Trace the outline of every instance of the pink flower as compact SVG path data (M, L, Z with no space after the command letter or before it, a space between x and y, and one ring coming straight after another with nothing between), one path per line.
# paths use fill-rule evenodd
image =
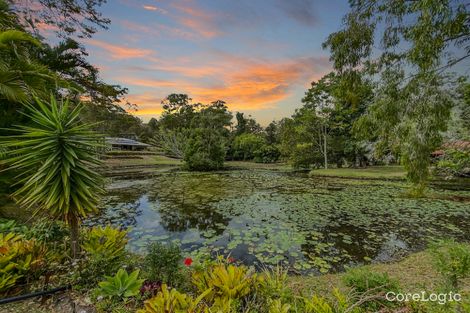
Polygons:
M229 257L227 261L229 262L227 263L234 263L235 261L236 260L232 257Z
M189 265L190 267L193 261L192 258L187 257L189 258L185 258L184 263L184 265L189 267Z

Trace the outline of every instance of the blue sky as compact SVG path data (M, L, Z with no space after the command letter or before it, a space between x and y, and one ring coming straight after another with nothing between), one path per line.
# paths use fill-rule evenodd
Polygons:
M146 120L162 111L160 101L169 93L187 93L196 101L206 103L219 99L226 101L231 110L246 112L265 125L272 120L291 115L300 104L300 100L312 80L319 78L331 70L327 51L322 51L321 44L330 33L340 28L342 18L348 9L347 1L273 0L217 0L207 1L185 0L149 0L145 1L111 0L102 9L103 14L112 20L109 30L100 31L85 43L90 55L89 60L101 69L102 77L107 82L120 84L129 88L129 100L137 104L139 109L135 114Z

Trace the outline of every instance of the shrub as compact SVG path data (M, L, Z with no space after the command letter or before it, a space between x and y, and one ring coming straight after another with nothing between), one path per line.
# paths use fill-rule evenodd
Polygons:
M214 305L219 308L232 304L237 307L237 301L238 301L249 294L257 287L258 283L257 275L244 266L237 266L220 262L216 265L203 272L194 272L192 276L193 285L197 288L199 292L205 292L206 290L210 290L207 299L214 302Z
M358 313L363 311L360 308L350 303L349 299L336 288L333 288L333 301L328 301L325 299L314 294L311 299L303 298L304 304L304 310L301 312L310 313L344 313L348 312L353 313Z
M21 233L25 231L26 227L18 225L15 220L12 220L0 218L0 233L7 233L12 232L17 233Z
M438 173L444 175L449 178L454 177L470 177L470 150L465 150L447 149L439 162L437 163L436 170Z
M452 288L457 289L459 285L459 280L470 276L470 247L466 244L457 243L453 241L442 241L432 245L431 250L434 260L435 266L438 272L442 274L445 279L448 286Z
M13 233L0 233L0 294L5 294L16 284L28 282L32 279L37 278L38 273L40 273L47 261L47 250L45 246L36 242L35 240L26 240L20 235Z
M108 226L104 227L95 227L90 230L86 235L82 248L90 255L94 258L103 258L112 261L116 259L121 258L124 254L125 250L125 246L127 243L127 237L126 239L127 231L119 230L119 229Z
M144 266L148 279L152 281L159 281L174 287L181 286L184 278L181 272L182 256L180 248L176 245L170 244L165 245L161 243L156 242L149 245L147 254L144 260Z
M276 299L271 301L269 307L269 312L267 313L289 313L290 311L291 305L289 304L282 303L280 299Z
M322 159L318 151L316 151L311 143L303 143L301 144L296 144L293 149L290 155L289 162L294 168L309 168L313 165L322 163Z
M254 161L258 163L273 163L278 161L281 153L277 147L272 145L264 145L254 152Z
M372 296L375 298L370 301L364 301L364 306L368 308L375 309L379 306L390 305L391 303L385 300L385 294L390 291L395 292L399 292L399 286L398 282L390 278L387 273L379 273L371 271L366 268L357 268L348 271L343 278L345 284L356 292L357 292L359 297Z
M108 226L106 227L95 227L85 233L82 247L85 253L85 258L79 266L80 283L84 285L84 286L93 284L106 275L110 275L116 272L121 266L126 255L125 247L127 243L127 231L124 231Z
M120 269L115 276L105 276L106 280L99 283L98 294L111 299L117 299L126 301L130 297L138 295L144 280L138 279L139 271L140 270L136 270L129 275L124 269Z
M291 296L290 290L287 286L288 272L280 266L276 266L275 268L271 269L265 269L259 278L259 292L264 298L269 299L281 299L285 300Z
M201 313L206 312L205 307L202 303L202 301L206 295L211 291L207 290L198 297L194 299L189 295L178 292L176 289L169 289L164 283L162 286L162 291L160 292L154 297L146 301L145 300L144 308L136 312L139 313L160 313L164 312L175 313L184 313L188 312L195 313Z

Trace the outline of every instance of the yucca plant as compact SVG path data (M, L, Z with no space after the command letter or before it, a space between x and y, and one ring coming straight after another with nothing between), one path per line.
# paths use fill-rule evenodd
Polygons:
M29 126L21 125L11 131L17 134L5 138L3 145L8 148L7 159L2 162L7 164L7 168L18 171L17 183L20 187L13 195L24 208L34 209L34 212L45 211L55 218L63 219L69 224L72 256L76 258L79 251L79 227L80 219L95 211L102 189L103 181L102 176L95 171L100 162L97 156L101 141L98 135L91 131L90 125L82 124L79 117L82 106L78 105L73 108L69 105L69 100L57 101L52 95L49 105L35 97L36 106L25 104L27 110L26 114L34 124Z

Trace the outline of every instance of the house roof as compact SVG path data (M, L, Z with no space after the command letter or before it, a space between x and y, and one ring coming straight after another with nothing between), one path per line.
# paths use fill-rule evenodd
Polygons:
M458 141L455 141L447 142L442 145L442 149L437 150L431 153L433 154L430 155L435 156L440 156L445 154L445 150L444 149L466 150L470 150L470 141L456 140Z
M125 138L113 137L105 137L105 140L107 144L114 145L136 146L141 147L148 147L151 145L134 140Z

